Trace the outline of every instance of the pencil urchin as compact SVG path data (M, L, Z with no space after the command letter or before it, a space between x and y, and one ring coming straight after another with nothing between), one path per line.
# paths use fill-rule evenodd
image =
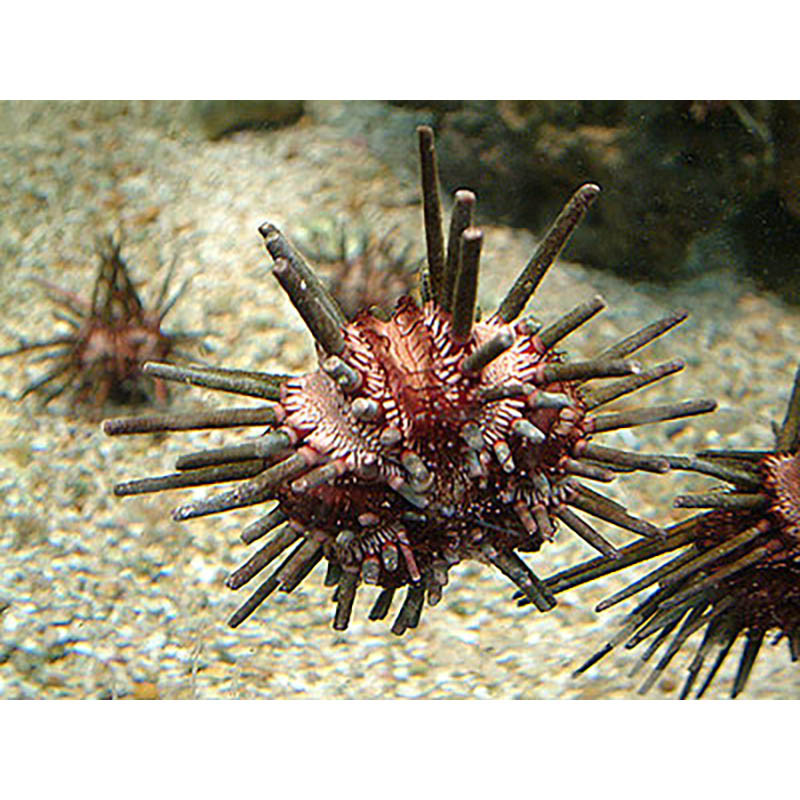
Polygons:
M64 332L48 339L32 342L21 339L16 347L0 353L0 357L39 351L44 359L52 362L52 368L30 383L22 392L21 399L33 392L40 393L46 405L69 389L73 404L88 404L98 409L108 400L118 403L142 402L153 394L160 403L166 400L166 383L143 375L142 368L146 361L161 360L175 353L179 342L194 338L195 334L167 333L161 327L164 319L181 295L185 285L170 298L169 289L175 261L169 270L151 309L144 305L132 281L129 268L122 255L120 241L111 235L98 239L97 252L99 266L90 301L85 300L74 293L49 283L41 282L56 307L55 316L69 327Z
M346 226L341 220L322 218L302 227L292 237L295 245L304 257L312 261L321 274L328 290L335 298L348 321L354 319L361 311L368 309L377 314L393 305L400 297L411 293L417 282L416 274L421 264L410 257L411 245L407 242L401 247L397 240L396 229L391 229L379 237L363 225Z
M705 666L709 667L694 696L702 698L736 641L743 635L744 643L730 693L734 698L744 689L764 639L769 632L777 632L773 643L786 639L792 662L800 657L800 373L798 369L785 419L776 429L776 441L772 451L707 450L694 457L665 456L672 467L702 473L726 481L729 486L702 493L679 496L674 503L677 507L710 509L672 527L662 542L628 545L613 568L596 560L567 570L545 581L552 591L559 592L611 572L672 551L678 555L599 604L600 611L653 586L658 587L629 613L612 639L576 671L581 674L620 643L630 648L651 639L634 671L650 660L675 632L640 690L646 692L694 633L699 641L682 688L681 699L688 696Z
M628 514L621 505L584 485L583 480L611 481L619 470L667 471L666 460L595 444L595 433L710 411L715 403L702 400L610 413L596 413L607 403L683 368L677 360L644 370L628 357L685 318L680 312L659 320L585 361L567 361L553 348L605 306L596 296L546 327L519 316L544 274L600 189L585 184L573 195L498 308L483 322L476 321L475 304L482 233L472 225L475 196L467 190L457 191L447 244L443 235L432 130L419 128L427 264L421 275L421 305L402 297L388 320L364 310L349 323L332 295L283 235L268 222L260 228L278 280L315 338L321 368L304 376L290 377L223 369L182 369L158 363L145 367L151 375L269 400L256 408L106 421L108 434L265 424L271 428L257 439L180 457L174 474L118 484L117 496L245 479L232 489L176 508L173 518L183 520L237 508L273 503L241 536L247 544L268 536L267 542L227 579L228 587L239 589L280 557L284 558L229 621L237 627L275 590L292 591L322 559L327 561L326 585L335 586L334 629L347 628L357 588L363 583L380 587L369 618L384 619L399 587L407 590L391 631L398 635L418 625L424 600L436 605L452 566L468 558L496 566L543 612L555 605L554 596L518 554L538 550L562 523L609 559L617 551L578 511L647 537L659 537L659 528ZM603 386L590 385L595 378L623 377Z

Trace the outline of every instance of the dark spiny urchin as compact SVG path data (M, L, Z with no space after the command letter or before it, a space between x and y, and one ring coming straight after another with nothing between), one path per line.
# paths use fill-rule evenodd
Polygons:
M46 340L31 342L21 339L15 348L0 353L1 357L39 350L44 359L54 361L53 367L22 390L21 399L33 392L40 392L46 405L69 389L72 393L72 404L85 403L99 409L107 400L118 403L140 402L149 399L151 386L159 403L166 400L166 386L163 381L144 376L142 368L146 361L163 359L175 353L178 342L194 338L195 334L165 333L160 325L186 288L186 283L171 297L167 298L175 261L171 265L152 308L145 308L131 279L128 266L122 256L120 242L110 235L98 240L97 253L100 263L90 302L71 292L41 281L51 300L58 306L53 315L70 327L68 331Z
M628 357L685 318L679 312L647 326L587 361L566 362L553 347L604 307L601 298L590 299L545 328L518 317L570 233L600 190L589 183L576 191L497 310L484 322L474 321L481 232L472 226L474 194L458 191L446 248L443 236L432 130L419 128L427 265L421 280L422 307L408 297L401 299L389 321L362 311L351 324L316 275L275 227L266 222L260 229L275 264L273 272L313 334L318 348L320 370L295 378L232 370L182 369L162 364L146 365L150 375L272 400L260 408L106 421L107 434L268 424L273 428L258 439L180 457L173 474L118 484L117 496L246 479L231 490L176 508L177 521L277 500L274 506L242 532L247 544L268 535L267 543L227 579L229 588L241 588L288 549L288 554L229 621L237 627L275 590L292 591L323 558L328 562L326 585L336 586L334 629L347 628L357 587L361 582L382 587L369 618L384 619L398 587L409 587L392 629L397 635L417 626L426 593L431 606L439 600L451 566L467 558L493 564L543 612L556 604L553 595L517 553L535 551L555 534L559 521L611 559L618 553L577 511L582 511L644 536L658 538L661 530L628 514L620 504L584 486L579 478L610 482L619 470L667 471L666 460L597 445L591 439L595 433L710 411L715 403L703 400L596 415L599 407L682 368L676 360L644 371ZM586 388L591 379L628 376L602 387Z
M388 320L386 309L390 309L398 298L412 293L421 262L410 258L411 245L407 242L404 247L397 247L394 228L379 238L367 229L349 230L342 221L328 218L306 226L293 235L294 243L304 256L312 261L320 272L330 293L335 297L348 321L352 321L361 311L368 309L375 315Z
M675 507L712 509L669 528L665 541L634 544L622 549L620 559L612 566L598 559L564 571L544 581L551 591L559 592L617 570L671 551L680 553L666 563L599 604L596 610L603 610L655 584L659 587L633 610L610 641L575 672L582 673L623 641L629 649L647 638L653 638L634 671L647 662L675 630L673 637L639 692L646 693L691 635L703 631L680 695L687 698L706 661L713 662L695 696L702 697L740 634L745 634L745 641L730 696L735 697L743 690L767 632L778 631L773 644L785 637L792 661L796 661L800 653L800 375L798 369L786 417L776 432L776 444L772 451L717 450L700 452L696 458L665 456L671 467L718 477L731 485L707 493L678 496Z

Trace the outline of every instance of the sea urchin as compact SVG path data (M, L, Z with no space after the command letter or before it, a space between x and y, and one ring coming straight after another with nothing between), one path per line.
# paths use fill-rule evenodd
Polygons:
M621 642L630 649L646 639L651 639L634 671L650 659L676 631L640 690L646 693L693 633L703 632L680 695L687 698L706 662L711 664L695 695L703 696L741 633L745 640L730 694L735 698L744 688L767 632L777 631L774 643L786 638L792 662L800 658L800 373L798 369L785 419L776 430L775 447L771 451L707 450L694 457L665 456L671 467L706 474L728 482L729 486L702 493L679 496L674 503L677 507L710 509L670 528L664 542L634 544L622 550L618 563L612 566L597 560L567 570L546 580L552 591L562 591L618 569L673 551L679 554L599 604L600 611L653 586L659 586L630 613L609 642L576 671L581 674Z
M370 230L362 227L350 230L340 221L327 218L306 226L293 236L294 244L305 258L311 260L322 275L329 292L334 296L349 322L366 308L377 314L401 296L412 293L420 263L410 258L411 245L399 247L394 236L395 230L390 230L378 238Z
M120 403L140 401L148 396L149 384L153 385L156 399L160 402L166 401L167 390L163 381L144 377L142 367L146 361L163 359L174 353L179 342L194 338L196 334L164 332L160 326L183 292L186 285L169 298L170 281L175 264L170 268L152 308L145 308L131 278L129 268L121 253L120 241L109 235L98 240L97 252L99 267L89 302L71 292L46 282L41 283L58 309L53 313L71 329L47 340L32 342L21 339L15 348L0 353L0 357L40 350L44 358L55 362L53 367L26 387L20 399L33 392L40 392L46 405L70 388L73 403L88 403L98 409L108 400Z
M588 183L575 192L496 311L483 322L476 321L475 306L482 233L472 225L475 195L458 190L445 247L432 130L419 128L427 264L421 279L422 306L404 296L387 320L364 311L350 323L312 269L274 226L266 222L259 230L275 263L272 271L316 339L320 370L295 378L232 370L182 369L163 364L146 365L149 375L272 400L258 408L106 421L106 434L266 424L271 430L254 440L180 457L174 474L118 484L114 492L123 495L246 479L232 489L176 508L173 518L180 520L273 502L274 506L242 532L247 544L267 536L267 542L227 579L228 586L238 590L282 555L283 559L230 620L237 627L275 590L292 591L323 558L328 562L326 585L336 586L334 629L347 628L357 588L363 583L381 587L369 618L385 618L397 588L408 587L391 631L399 635L417 626L426 595L431 606L439 601L450 567L468 558L496 566L543 612L556 604L553 595L518 554L538 550L561 522L609 559L618 553L578 510L646 537L659 537L658 528L628 514L621 505L585 486L581 479L611 481L619 470L667 471L666 460L594 444L595 433L710 411L715 403L704 400L602 414L596 409L682 368L678 360L645 370L627 357L685 318L680 312L655 322L586 361L566 362L554 346L604 307L601 297L591 298L545 328L518 316L599 189ZM594 378L620 377L609 385L587 388Z

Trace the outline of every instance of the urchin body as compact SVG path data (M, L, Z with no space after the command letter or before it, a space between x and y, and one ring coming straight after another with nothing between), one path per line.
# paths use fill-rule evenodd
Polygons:
M309 449L309 460L326 462L316 470L338 472L336 482L315 488L314 471L290 483L280 491L281 504L294 523L318 532L326 555L333 551L344 568L358 571L363 581L389 587L407 584L465 558L484 558L481 547L489 541L503 549L536 550L553 529L540 530L531 508L544 520L563 494L560 483L567 475L561 463L582 431L580 402L562 392L563 384L541 384L541 366L555 359L554 353L546 353L524 322L513 326L494 321L476 325L469 343L459 346L452 342L448 317L431 304L421 309L406 299L387 323L365 314L345 330L347 364L359 377L347 389L323 371L285 383L280 404L288 413L280 429ZM512 346L476 374L463 367L470 354L497 336L513 338ZM492 386L529 384L531 390L522 396L486 400ZM548 407L540 398L557 393L561 408ZM436 582L428 590L436 593Z
M71 357L76 374L76 400L101 406L107 398L120 402L128 402L143 393L139 385L146 381L141 368L146 361L162 360L170 355L174 346L174 340L162 330L159 315L142 310L133 316L108 320L101 317L89 317L76 332L74 348ZM155 397L159 403L167 400L166 384L160 380L154 382Z

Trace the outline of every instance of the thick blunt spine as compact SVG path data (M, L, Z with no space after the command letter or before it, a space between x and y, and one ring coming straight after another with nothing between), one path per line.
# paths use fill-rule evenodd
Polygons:
M589 420L589 426L592 432L600 432L632 427L640 425L691 416L712 411L716 408L716 403L711 400L697 400L659 406L655 406L616 413L600 415ZM670 462L670 466L674 466L671 459L666 459Z
M539 333L539 339L544 348L548 349L563 339L606 307L606 303L601 296L597 296L579 305Z
M464 230L472 226L476 199L473 192L462 189L455 192L455 203L452 214L448 237L445 269L440 304L444 311L452 312L452 310L456 279L458 272L461 255L461 236Z
M434 300L441 305L445 261L442 212L439 196L438 175L433 130L428 126L419 126L417 130L420 157L424 223L429 277Z
M496 315L508 324L518 317L533 294L549 268L562 249L570 235L582 218L588 208L600 193L600 188L594 184L585 184L574 193L551 227L497 310Z
M102 425L103 432L108 436L214 428L224 428L275 424L284 416L277 410L278 406L266 406L255 408L238 408L215 411L203 411L184 414L167 414L105 420Z
M326 288L316 273L307 263L300 254L274 225L266 222L259 227L259 232L264 239L266 249L276 263L282 259L288 262L293 270L306 285L325 309L340 326L346 323L346 317L335 299Z
M462 345L470 338L474 319L480 256L483 238L482 232L476 228L468 228L462 233L461 254L461 260L455 285L453 308L453 316L451 336L454 343Z
M176 470L193 470L203 467L258 458L270 458L278 454L292 444L293 440L292 436L284 430L280 430L269 433L255 441L192 453L179 457L176 463Z
M611 359L624 358L634 353L686 319L689 313L685 311L678 311L660 319L637 331L600 353L598 357Z
M311 284L307 282L288 260L282 258L277 260L273 268L273 273L318 343L330 355L340 355L344 349L344 339L341 329L342 325L324 304L322 297Z
M253 373L243 373L233 370L208 369L191 367L182 367L156 362L147 362L142 370L151 377L248 396L274 400L280 399L280 385L272 376L254 377Z
M462 373L467 375L479 373L486 366L509 349L514 343L514 333L505 329L475 349L461 364L460 369Z

